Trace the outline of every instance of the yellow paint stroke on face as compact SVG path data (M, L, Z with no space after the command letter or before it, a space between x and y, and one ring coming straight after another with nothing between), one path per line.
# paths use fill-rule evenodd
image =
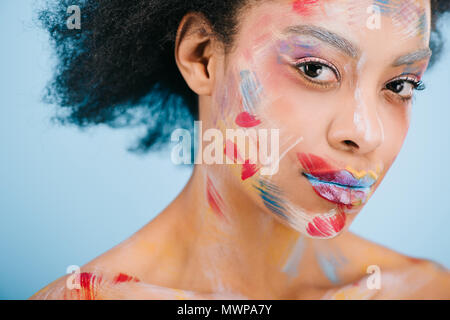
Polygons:
M378 178L378 174L373 171L374 170L369 170L368 173L369 176L375 180L379 179Z

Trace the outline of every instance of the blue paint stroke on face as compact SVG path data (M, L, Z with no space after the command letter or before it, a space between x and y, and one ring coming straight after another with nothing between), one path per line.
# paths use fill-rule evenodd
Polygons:
M259 186L254 186L259 192L259 194L265 206L271 211L285 219L289 219L286 214L287 210L283 205L284 201L278 196L282 193L276 186L267 181L266 182L262 178L259 182Z
M374 0L373 6L374 5L375 5L379 7L381 13L387 14L391 13L398 8L398 0Z
M244 70L240 72L241 79L240 88L241 94L243 99L244 109L251 114L255 114L255 111L261 100L262 87L257 78L255 73L248 70Z
M422 13L419 19L418 26L418 31L419 35L423 36L425 34L427 27L427 18L425 13Z

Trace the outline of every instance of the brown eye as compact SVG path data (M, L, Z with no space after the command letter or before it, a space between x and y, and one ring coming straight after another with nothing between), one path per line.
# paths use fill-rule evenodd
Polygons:
M303 70L305 74L306 75L312 78L316 78L320 76L323 70L323 66L318 64L313 63L309 63L304 65L304 70Z
M398 94L398 93L402 92L405 87L404 83L406 82L402 80L397 80L399 81L394 81L386 85L386 88L391 91Z
M406 76L401 78L397 78L392 80L385 85L384 89L390 91L398 96L402 99L407 100L411 99L415 90L424 90L425 86L422 81L421 81L414 76L410 75L411 76Z
M320 62L305 60L307 61L302 61L296 64L296 68L298 69L302 76L311 81L318 83L331 83L339 81L339 77L336 70L332 67Z
M417 86L415 84L409 81L405 80L396 80L386 84L386 89L398 95L402 98L406 98L407 99L412 98L414 90Z

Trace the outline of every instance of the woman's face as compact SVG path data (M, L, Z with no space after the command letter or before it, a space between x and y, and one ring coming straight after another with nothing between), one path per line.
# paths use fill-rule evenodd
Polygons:
M399 152L408 130L411 108L411 100L414 89L421 87L420 80L426 68L430 54L428 47L430 28L430 4L424 0L359 1L347 0L304 0L292 1L260 1L243 12L234 48L218 64L212 108L201 110L201 118L208 127L220 128L226 141L225 156L238 164L223 166L213 166L209 171L211 181L216 184L214 191L222 200L226 194L258 205L261 209L308 236L316 238L330 238L339 234L362 208L378 186ZM240 129L250 137L244 146L227 137L226 129ZM266 152L274 157L267 160L262 155ZM258 150L257 156L251 154L250 150Z

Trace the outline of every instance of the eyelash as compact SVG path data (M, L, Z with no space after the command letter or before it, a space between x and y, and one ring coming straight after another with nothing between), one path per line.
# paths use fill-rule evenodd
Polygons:
M333 71L337 79L337 83L341 81L341 76L337 68L333 65L322 59L315 57L305 57L297 60L294 64L294 68L296 68L304 80L308 81L311 85L317 86L321 88L328 88L332 86L332 84L323 82L324 81L315 81L308 77L302 72L300 68L309 64L313 64L321 66L328 68Z
M309 64L313 64L323 66L328 68L333 71L337 79L337 83L341 81L341 76L337 68L333 65L322 59L314 57L305 57L297 60L293 65L297 70L300 74L304 80L311 84L315 87L324 88L324 89L331 88L332 84L321 81L315 81L306 75L304 73L301 68ZM403 97L396 93L388 89L387 89L387 85L393 82L398 81L403 81L412 84L414 90L422 91L426 89L425 84L421 80L417 80L417 76L411 74L398 77L390 80L384 85L383 90L388 90L395 94L401 101L406 102L412 99L412 96L408 97Z
M413 90L416 90L421 91L426 89L426 87L423 81L419 80L417 80L417 76L410 74L411 75L406 75L395 78L388 81L386 83L383 88L383 90L390 90L386 88L388 84L398 81L403 81L412 84L413 88ZM394 92L391 93L394 94L403 102L407 102L411 100L413 96L412 95L408 97L403 97Z

